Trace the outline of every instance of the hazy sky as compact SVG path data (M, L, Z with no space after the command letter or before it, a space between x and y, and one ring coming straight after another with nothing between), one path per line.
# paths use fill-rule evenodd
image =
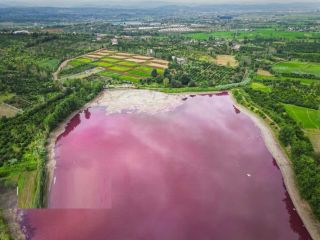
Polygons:
M199 4L204 3L208 4L241 3L282 3L311 2L315 2L320 3L320 0L110 0L52 0L0 0L0 4L9 5L18 5L43 6L56 6L60 4L62 5L77 6L85 4L89 4L92 3L102 5L122 5L122 6L135 4L133 3L138 2L147 2L151 5L153 3L169 3L173 4L175 3L184 4L182 3L191 4Z

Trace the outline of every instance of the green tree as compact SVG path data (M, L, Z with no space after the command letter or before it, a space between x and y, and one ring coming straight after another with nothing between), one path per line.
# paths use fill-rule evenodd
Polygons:
M170 82L168 78L164 78L163 81L163 85L166 87L168 87Z
M151 76L154 78L158 76L158 74L157 69L153 69L151 73Z
M188 83L189 83L191 79L190 79L189 75L186 74L182 74L180 78L181 83L184 85L188 85Z
M165 69L163 75L166 79L167 78L170 76L170 72L169 69Z
M291 126L287 125L285 126L280 130L279 135L280 140L286 145L284 146L288 146L291 143L295 136L295 132L293 128Z

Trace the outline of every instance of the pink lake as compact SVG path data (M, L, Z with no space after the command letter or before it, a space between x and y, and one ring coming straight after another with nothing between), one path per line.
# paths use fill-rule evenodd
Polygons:
M58 138L55 149L56 161L55 180L49 196L49 210L25 210L22 224L29 240L88 240L192 240L233 239L242 240L311 239L295 210L284 186L282 176L275 162L265 146L259 130L249 118L234 107L231 98L226 94L188 97L184 103L173 111L154 114L136 113L108 114L106 109L95 107L81 112L72 119L63 134Z

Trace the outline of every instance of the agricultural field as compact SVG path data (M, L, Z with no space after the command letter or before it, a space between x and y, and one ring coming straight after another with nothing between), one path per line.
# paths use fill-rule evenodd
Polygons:
M135 70L131 70L127 72L129 73L137 76L144 77L149 77L150 75L149 71L148 73L134 69Z
M2 93L4 94L0 94L0 118L4 116L7 117L14 117L20 110L16 108L15 107L5 103L5 101L12 99L14 96L15 98L15 94L9 93Z
M76 66L80 65L84 63L90 63L92 60L89 58L79 57L81 58L78 58L69 62L70 65Z
M91 63L94 64L92 65L103 67L110 67L115 65L112 63L100 61L96 61Z
M320 78L320 63L301 62L297 61L288 61L286 62L282 62L278 63L273 66L273 71L283 74L289 74L306 75L310 75Z
M87 77L91 74L95 74L99 72L99 75L115 79L121 81L137 83L142 79L146 78L151 77L151 74L154 69L157 71L158 75L162 75L164 73L164 69L168 68L168 61L153 58L140 55L136 55L106 50L107 49L103 49L95 52L92 52L80 57L76 58L72 60L63 68L61 72L64 76L63 79L67 78L71 79ZM99 67L99 71L95 71L96 67Z
M257 75L262 76L269 77L273 75L269 72L269 71L261 69L258 69L257 71Z
M242 30L236 31L226 31L208 32L188 33L184 35L188 37L197 40L206 40L210 38L210 37L214 38L233 39L246 39L244 38L252 39L257 38L268 39L272 38L277 39L285 39L290 40L308 38L318 38L320 37L320 33L298 32L285 31L281 31L274 29L256 29L254 30L250 30L246 31Z
M310 85L314 83L320 83L320 80L316 79L300 78L294 77L290 77L268 76L256 75L255 78L255 80L270 80L277 81L275 80L286 81L298 81L302 84L306 85Z
M121 60L108 57L105 57L101 59L101 61L115 63L122 61Z
M14 117L19 111L19 110L7 104L3 103L0 102L0 117L4 117L2 116L9 117Z
M237 67L239 64L237 60L236 60L234 56L230 55L217 55L214 62L215 62L215 64L223 66L233 67Z
M285 108L288 114L303 127L306 134L310 140L314 148L315 152L320 153L320 110L315 110L307 108L295 106L296 105L291 105L285 104Z
M285 108L288 114L296 121L301 124L303 128L308 129L320 129L320 110L316 110L297 106L293 105L285 104Z
M311 141L316 153L320 153L320 129L305 129L305 131L310 140Z
M262 83L256 82L252 82L251 85L250 85L253 90L256 90L264 92L270 92L272 91L270 87L267 86Z
M119 65L116 65L112 66L108 69L110 70L118 72L126 72L130 70L130 68L121 66Z

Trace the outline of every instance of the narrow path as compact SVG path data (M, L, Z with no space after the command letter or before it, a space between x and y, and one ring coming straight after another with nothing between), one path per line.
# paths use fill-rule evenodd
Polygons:
M60 72L68 63L69 62L75 58L73 58L71 59L65 60L65 61L61 63L57 70L52 74L53 76L53 80L58 80L59 78L59 74Z

